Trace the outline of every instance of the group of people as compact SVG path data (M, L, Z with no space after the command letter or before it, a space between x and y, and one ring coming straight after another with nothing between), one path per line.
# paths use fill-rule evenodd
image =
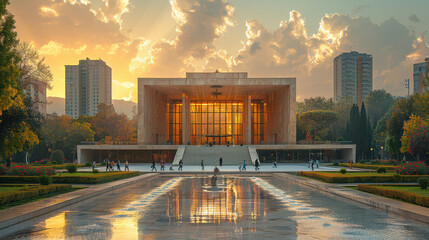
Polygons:
M109 171L114 171L115 164L116 166L117 171L121 171L121 163L119 159L116 163L112 160L105 159L104 162L106 165L106 172ZM129 171L129 164L128 160L126 160L124 166L124 171ZM95 168L95 160L93 163L93 171Z
M152 160L151 171L157 171L156 164L155 160ZM178 171L183 171L183 163L182 159L180 159L179 164ZM160 164L160 170L163 171L165 170L165 161L161 161ZM170 171L174 171L174 169L172 165L171 165L169 169Z
M314 170L314 164L316 164L316 168L319 168L319 160L314 161L313 159L310 159L308 167L309 169L311 167L312 170Z

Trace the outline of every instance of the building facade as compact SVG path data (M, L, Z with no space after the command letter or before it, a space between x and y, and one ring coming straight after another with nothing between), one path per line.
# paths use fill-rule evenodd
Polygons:
M112 102L112 70L103 60L91 60L88 58L85 60L80 60L78 65L66 65L65 68L66 92L65 109L66 115L76 119L81 115L88 116L96 116L98 109L98 104L103 103L110 105Z
M182 144L203 145L210 143L224 145L228 143L236 145L247 144L281 143L296 142L296 78L248 78L246 72L217 73L186 73L186 78L139 78L138 83L138 112L139 116L138 135L138 141L142 143L182 145Z
M360 53L353 51L349 53L343 53L334 59L334 100L337 101L341 98L348 96L356 104L360 104L365 101L366 98L373 88L373 60L372 56L364 53Z
M33 104L33 108L38 111L39 111L41 115L46 116L47 112L47 102L46 91L47 87L46 83L45 83L41 81L33 80L25 86L24 91L25 95L29 98L30 98Z
M425 78L426 71L429 71L429 58L425 58L425 61L420 63L417 63L413 65L413 80L414 94L422 94L425 90L423 85Z

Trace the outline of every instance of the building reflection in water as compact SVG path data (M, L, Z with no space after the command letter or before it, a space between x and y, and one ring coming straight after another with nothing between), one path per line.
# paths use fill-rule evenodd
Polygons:
M45 220L44 222L44 226L46 230L42 231L43 236L42 237L46 239L65 239L66 233L66 215L69 211L65 211Z
M264 209L265 201L263 195L259 188L246 178L225 178L219 177L217 181L217 188L212 188L210 182L210 178L199 178L198 181L184 181L180 189L176 189L168 194L167 215L171 221L184 221L192 223L220 223L221 221L236 222L243 218L256 220L260 216L264 215L265 207ZM188 216L190 219L183 219L183 216Z

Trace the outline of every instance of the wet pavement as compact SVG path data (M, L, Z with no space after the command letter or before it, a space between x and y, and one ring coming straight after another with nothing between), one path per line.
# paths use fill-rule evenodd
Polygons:
M219 177L216 181L216 187L212 187L210 177L159 177L137 183L81 202L51 213L14 226L0 232L0 239L178 239L392 239L426 239L429 235L428 225L387 214L380 210L354 203L332 195L319 192L313 189L294 184L277 177L229 177Z

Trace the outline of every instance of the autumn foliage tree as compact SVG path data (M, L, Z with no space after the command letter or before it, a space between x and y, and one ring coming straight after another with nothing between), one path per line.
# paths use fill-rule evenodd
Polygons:
M319 137L320 137L320 132L328 127L337 120L337 115L336 113L332 111L318 110L311 110L313 111L308 111L303 113L299 115L299 119L305 126L307 130L307 140L314 140ZM311 132L313 132L313 136L311 136Z

